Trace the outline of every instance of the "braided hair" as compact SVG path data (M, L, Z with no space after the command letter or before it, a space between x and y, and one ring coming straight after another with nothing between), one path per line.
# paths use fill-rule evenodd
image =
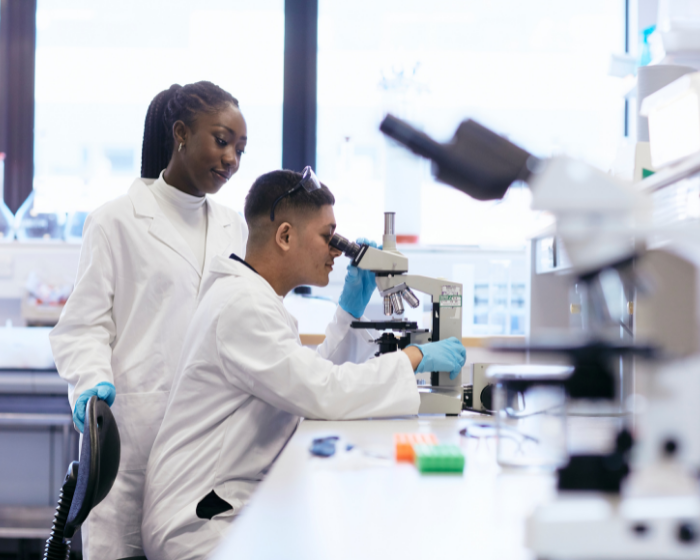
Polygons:
M142 149L141 178L158 178L162 170L168 166L173 152L173 124L179 120L191 127L198 114L203 112L214 113L230 103L239 108L238 100L225 90L208 81L202 81L182 86L175 84L156 95L149 106L146 116Z

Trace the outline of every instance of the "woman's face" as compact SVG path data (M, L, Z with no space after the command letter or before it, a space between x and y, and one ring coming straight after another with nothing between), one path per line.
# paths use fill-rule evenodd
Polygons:
M182 166L178 166L184 176L169 179L176 179L171 184L184 190L178 183L187 187L187 192L196 196L217 193L238 169L247 143L247 132L246 123L239 109L230 103L216 113L200 113L190 128L179 121L175 126L175 148L174 157L180 157ZM184 144L182 150L178 151L180 140Z

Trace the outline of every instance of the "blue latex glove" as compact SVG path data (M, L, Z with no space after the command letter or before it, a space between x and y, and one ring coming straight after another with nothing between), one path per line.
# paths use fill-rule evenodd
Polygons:
M376 287L375 274L369 271L360 269L350 264L348 266L343 289L339 300L339 304L342 309L356 318L361 318L369 302L373 292ZM361 237L356 240L358 244L367 244L375 248L378 246L374 242Z
M92 396L97 396L99 400L104 400L111 407L115 399L116 393L116 389L113 384L106 382L101 382L91 389L87 390L80 394L74 408L73 416L73 420L80 433L84 432L84 424L86 413L86 407L89 400Z
M455 379L464 365L466 360L466 350L460 341L454 337L436 342L419 345L413 344L408 346L415 346L420 349L423 354L423 358L416 370L416 373L432 372L437 371L450 371L450 379Z

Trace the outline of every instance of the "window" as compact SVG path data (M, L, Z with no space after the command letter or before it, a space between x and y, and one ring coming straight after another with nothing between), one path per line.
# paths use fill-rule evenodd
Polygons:
M397 211L396 230L406 240L429 244L523 245L528 232L548 218L529 210L530 196L528 189L511 189L503 202L478 202L432 179L428 163L391 143L377 129L386 111L407 119L440 141L449 141L461 119L472 118L504 135L536 155L547 156L564 151L607 170L624 132L624 101L614 78L607 77L611 53L624 52L625 9L624 0L592 0L585 2L499 0L488 2L393 0L358 0L352 3L319 0L318 115L318 173L333 189L338 201L336 211L339 227L345 236L380 236L383 210Z
M241 211L244 197L254 178L281 165L282 80L283 76L284 0L202 0L195 2L184 0L153 1L39 0L37 17L35 164L34 214L88 211L128 190L133 178L140 176L141 146L146 110L153 96L173 83L182 84L209 79L238 98L248 125L249 143L239 173L214 198Z

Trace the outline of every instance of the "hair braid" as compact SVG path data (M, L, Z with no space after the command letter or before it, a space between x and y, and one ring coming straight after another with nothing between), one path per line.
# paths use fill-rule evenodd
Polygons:
M172 141L168 142L168 137L172 137L172 132L166 129L164 125L164 114L166 106L177 90L181 89L181 85L173 84L170 88L157 94L150 104L146 116L142 149L141 178L158 178L162 170L166 168L170 160L172 152Z
M162 170L166 168L173 154L173 126L176 121L180 120L191 127L198 114L203 112L214 113L230 103L239 108L238 100L229 93L209 81L202 81L182 86L175 84L168 89L161 92L152 100L147 112L145 123L142 153L141 178L158 178Z

